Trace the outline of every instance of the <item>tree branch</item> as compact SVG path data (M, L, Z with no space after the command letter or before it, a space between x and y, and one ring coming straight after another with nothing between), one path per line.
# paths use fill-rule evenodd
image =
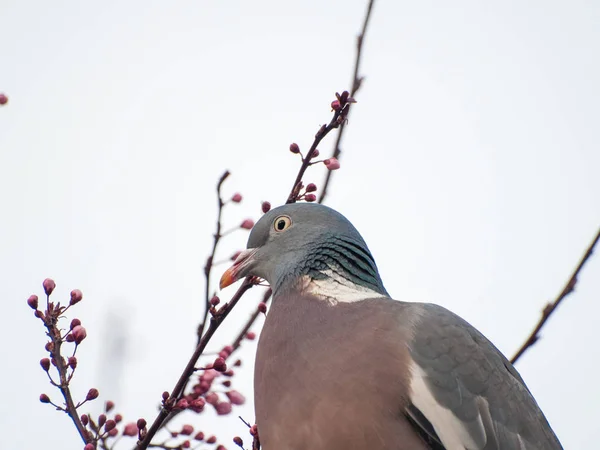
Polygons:
M579 273L592 254L596 245L600 239L600 228L566 284L555 300L544 308L540 319L532 332L523 344L512 358L510 363L515 364L525 352L527 350L535 344L540 338L539 333L547 321L560 304L567 296L573 292L577 283Z
M357 49L353 75L352 86L350 93L350 97L354 98L362 83L363 77L359 77L359 72L363 45L372 11L374 0L370 0L368 4L361 32L357 37ZM346 122L341 124L332 153L332 157L339 159L341 152L340 146L346 123ZM332 176L332 171L327 172L318 200L318 203L323 203L328 191L328 187Z
M199 345L207 320L210 308L210 301L211 297L210 292L210 279L211 271L216 253L217 247L221 237L221 229L222 225L221 221L223 208L225 204L222 198L221 191L222 184L230 174L230 172L226 170L221 176L218 181L216 190L217 192L218 208L216 226L212 250L210 255L207 259L204 269L205 277L206 281L205 286L205 308L203 318L197 330L198 341L196 345Z

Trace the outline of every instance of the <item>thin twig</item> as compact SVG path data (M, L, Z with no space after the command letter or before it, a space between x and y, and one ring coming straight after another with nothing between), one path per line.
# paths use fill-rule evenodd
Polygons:
M350 97L354 98L362 83L363 77L359 76L359 72L363 45L372 11L374 0L370 0L368 4L361 32L357 37L357 49L353 75L352 86L350 93ZM346 121L340 126L332 154L332 157L339 159L341 152L341 141L345 129ZM327 171L324 182L321 188L320 194L318 199L318 203L323 203L328 191L328 187L332 176L333 171Z
M217 194L218 208L215 234L213 236L213 245L211 253L207 260L204 268L204 272L206 280L205 285L205 308L203 318L197 330L198 341L197 345L199 344L202 337L210 309L210 301L211 297L210 292L210 279L211 271L216 253L217 247L221 237L221 223L222 211L225 204L221 195L221 188L223 183L230 174L230 172L226 170L221 176L218 181L216 190Z
M328 124L321 127L316 134L313 142L309 150L303 160L289 195L286 201L286 204L295 203L299 196L300 190L302 186L302 179L305 172L311 164L311 160L318 145L326 135L334 129L337 128L343 124L349 111L350 104L348 103L341 109L334 111L334 115Z
M258 317L261 313L257 308L250 317L247 321L245 325L241 330L231 345L232 345L234 351L240 347L241 343L244 339ZM265 291L263 297L262 302L266 304L268 303L271 297L272 292L270 288Z
M534 345L540 338L539 333L549 318L559 305L567 296L573 292L577 283L579 273L592 254L596 245L600 239L600 228L566 284L555 300L544 308L542 312L542 316L532 332L520 348L512 358L510 363L515 364L525 352L528 349Z
M254 277L247 277L228 303L224 304L211 319L208 327L175 386L169 396L169 400L177 400L183 392L189 378L193 375L196 364L213 335L246 291L252 287L255 283ZM173 404L171 407L163 406L158 415L142 440L137 443L136 450L140 450L147 449L150 444L152 439L160 428L172 409Z

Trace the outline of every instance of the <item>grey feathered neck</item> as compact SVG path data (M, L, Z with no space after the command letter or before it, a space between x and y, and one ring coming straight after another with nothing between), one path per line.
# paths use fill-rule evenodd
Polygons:
M315 280L323 280L330 279L334 281L341 277L355 284L374 291L383 295L388 295L383 285L373 258L370 252L362 242L347 236L331 234L324 235L324 240L317 243L307 251L305 260L299 275L305 275Z

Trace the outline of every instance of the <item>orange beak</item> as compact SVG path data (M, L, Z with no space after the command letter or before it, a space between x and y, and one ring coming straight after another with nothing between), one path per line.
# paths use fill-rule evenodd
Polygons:
M254 261L252 258L258 249L252 248L242 251L237 257L232 266L225 271L222 276L219 283L220 289L222 289L232 284L241 278L241 277L246 275L243 271L248 267L250 263Z

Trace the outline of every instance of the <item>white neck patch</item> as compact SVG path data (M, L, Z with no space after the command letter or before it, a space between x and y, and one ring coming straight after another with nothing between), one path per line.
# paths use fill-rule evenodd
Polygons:
M386 297L383 294L351 282L345 278L330 270L321 271L327 277L321 280L313 279L307 276L302 277L302 290L334 306L340 303L353 303L372 298Z

